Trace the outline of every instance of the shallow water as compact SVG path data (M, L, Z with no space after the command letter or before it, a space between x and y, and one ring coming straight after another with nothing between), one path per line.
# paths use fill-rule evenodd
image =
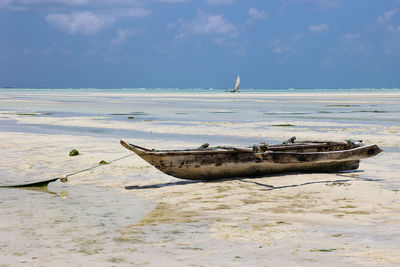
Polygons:
M86 262L99 263L103 265L112 263L116 253L116 247L121 245L114 240L119 238L121 229L126 225L140 220L154 204L147 200L130 194L123 194L118 190L103 189L93 186L73 186L57 182L50 184L48 189L44 188L18 189L0 189L1 199L1 223L0 230L2 237L0 243L2 253L0 259L1 263L13 266L25 263L30 266L34 265L75 264L82 264Z
M360 171L340 174L293 174L207 183L182 181L161 173L136 156L71 177L68 183L52 182L49 187L32 190L0 188L0 263L5 266L95 265L104 266L158 266L162 264L177 266L203 266L211 264L219 266L267 266L271 265L330 266L394 266L399 263L400 220L398 163L400 159L400 92L396 90L329 90L251 91L228 95L221 90L192 89L188 90L132 89L113 90L97 89L66 90L32 89L1 89L0 94L0 128L2 159L0 167L0 183L4 185L49 179L97 165L100 160L110 161L131 153L119 145L119 138L150 148L181 148L196 147L206 142L212 145L252 145L260 142L279 143L294 135L299 139L337 140L363 139L365 143L376 143L384 149L384 153L361 162ZM76 157L69 157L68 153L73 147L82 153Z

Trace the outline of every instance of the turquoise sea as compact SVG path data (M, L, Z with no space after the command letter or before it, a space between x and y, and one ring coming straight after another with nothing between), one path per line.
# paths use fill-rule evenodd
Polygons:
M172 88L156 88L152 89L140 88L103 89L95 88L69 89L54 89L2 88L0 92L5 101L1 101L0 110L14 110L20 113L38 112L38 116L66 117L71 116L106 116L106 120L123 120L130 115L135 116L135 122L139 120L150 121L167 121L172 124L183 124L190 121L208 122L209 121L234 123L285 120L342 122L346 124L359 123L371 123L379 125L398 125L400 121L399 117L400 107L398 100L379 94L392 93L399 93L400 89L375 89L371 88L355 89L242 89L240 93L235 94L227 93L225 89L218 89L190 88L186 89ZM101 129L79 128L84 132L111 136L116 134L125 137L128 133L115 129L102 131ZM70 129L52 125L28 126L30 131L64 131L74 132L72 126ZM14 127L11 121L7 123L2 122L3 127ZM365 101L361 101L362 96L373 94ZM22 131L23 127L18 126L13 130ZM15 100L8 103L8 99Z

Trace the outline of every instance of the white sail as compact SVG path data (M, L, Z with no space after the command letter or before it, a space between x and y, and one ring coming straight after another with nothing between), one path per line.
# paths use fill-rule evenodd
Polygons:
M235 92L239 90L240 84L240 76L238 75L234 88L232 92Z

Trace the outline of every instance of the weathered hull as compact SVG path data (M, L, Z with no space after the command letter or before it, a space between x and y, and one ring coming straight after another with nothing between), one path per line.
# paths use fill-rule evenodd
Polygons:
M304 152L290 151L267 151L259 153L255 153L250 151L224 150L218 150L204 151L200 150L180 151L151 151L134 145L130 145L120 141L123 146L133 151L149 163L161 171L167 174L178 178L196 180L205 180L220 179L238 177L256 177L270 174L294 172L328 172L357 169L359 165L359 159L374 156L382 151L375 145L358 147L351 149L331 151L332 147L328 148L322 146L317 149L310 148ZM322 150L322 152L314 151L315 150Z
M193 166L171 167L167 166L153 165L159 170L167 174L178 178L194 180L206 180L221 179L239 177L258 177L270 174L297 172L328 172L357 169L359 165L359 160L354 161L337 162L319 163L298 163L284 164L264 162L262 163L225 163L217 168L213 165Z

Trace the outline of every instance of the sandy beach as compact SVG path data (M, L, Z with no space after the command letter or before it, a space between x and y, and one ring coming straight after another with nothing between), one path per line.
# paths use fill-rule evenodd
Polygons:
M400 180L398 163L400 159L400 92L350 93L275 93L247 94L143 93L83 92L71 93L34 91L30 93L9 90L0 92L0 149L3 153L0 168L1 185L6 185L44 180L69 174L98 164L102 160L109 161L131 154L119 144L120 138L144 147L161 149L197 147L205 142L215 145L252 145L260 142L279 143L294 135L301 140L333 140L362 139L365 144L377 144L385 151L375 157L362 160L358 171L342 173L273 175L254 179L247 178L210 182L180 180L162 173L135 155L114 163L70 177L68 183L54 182L46 188L18 189L0 188L0 266L161 266L277 266L400 266ZM68 156L71 149L77 149L82 153L75 157Z

